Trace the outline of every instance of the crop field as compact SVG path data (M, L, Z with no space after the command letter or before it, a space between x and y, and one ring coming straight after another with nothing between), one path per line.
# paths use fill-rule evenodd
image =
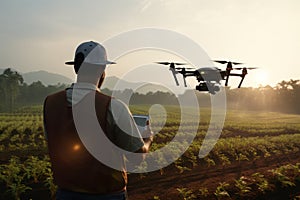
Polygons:
M151 148L152 152L168 144L177 134L189 135L196 129L197 134L192 143L182 156L173 163L164 168L157 171L140 174L129 173L128 193L129 199L149 199L174 200L181 199L185 200L200 199L300 199L300 115L294 115L278 113L231 110L227 112L225 123L220 138L210 153L206 157L199 159L198 154L209 125L211 114L209 109L201 109L200 123L195 122L195 118L192 113L182 120L179 107L173 106L165 106L167 116L165 125L161 122L165 120L159 114L151 116L151 127L156 134ZM47 153L47 144L44 137L42 111L42 107L29 107L12 114L0 113L0 167L1 171L0 178L0 199L53 199L57 187L53 182L51 167ZM133 114L147 114L149 106L136 106L129 107ZM182 144L178 143L176 148L180 149ZM162 158L157 162L163 162Z

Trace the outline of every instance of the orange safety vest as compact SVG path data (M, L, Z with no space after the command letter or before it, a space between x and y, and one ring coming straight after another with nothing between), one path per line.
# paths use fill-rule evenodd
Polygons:
M65 90L46 97L44 104L44 116L45 130L47 134L48 142L48 149L55 183L60 187L58 188L79 192L98 194L109 194L125 190L127 182L127 175L125 171L118 171L110 168L104 165L92 156L84 146L79 137L74 124L72 112L72 107L68 106L66 92ZM112 98L99 92L96 92L95 99L95 103L97 118L104 132L109 139L113 138L113 134L110 130L106 119L107 110Z

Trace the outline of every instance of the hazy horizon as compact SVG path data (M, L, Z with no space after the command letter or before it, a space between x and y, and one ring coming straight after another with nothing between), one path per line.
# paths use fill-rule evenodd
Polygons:
M211 59L222 60L228 60L245 63L250 67L259 67L259 69L250 71L244 82L244 87L256 87L261 84L274 86L283 80L300 79L300 61L297 56L300 51L300 2L296 0L280 1L261 1L257 0L248 2L235 0L223 1L191 1L183 2L178 0L168 1L157 0L107 1L91 1L87 2L73 1L27 1L2 1L0 9L0 19L2 27L0 40L2 44L0 48L0 68L10 67L25 72L44 70L49 72L63 75L74 80L75 76L72 67L67 66L63 63L73 59L75 48L83 41L95 40L101 43L107 39L122 32L145 27L153 27L172 30L182 34L197 42L206 52ZM122 77L124 73L130 71L134 65L148 64L157 61L182 61L173 55L161 54L149 55L148 51L130 55L118 60L118 64L107 69L107 76ZM168 76L173 77L169 72L160 77L160 71L156 75L162 79ZM234 89L238 80L233 80L230 84ZM216 66L224 69L225 66L214 64Z

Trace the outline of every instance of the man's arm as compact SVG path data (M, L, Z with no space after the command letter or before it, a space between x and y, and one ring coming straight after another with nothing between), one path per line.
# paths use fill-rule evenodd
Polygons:
M147 130L143 135L150 136L145 139L143 139L128 108L124 103L119 100L112 99L111 103L109 107L108 116L108 122L112 128L113 133L115 136L115 143L121 148L127 151L131 152L135 152L144 153L148 152L150 147L153 136L151 130Z
M150 149L151 145L153 141L153 132L152 134L151 130L147 130L147 132L150 132L146 134L150 136L148 137L143 139L144 143L144 144L141 148L136 151L136 153L148 153Z

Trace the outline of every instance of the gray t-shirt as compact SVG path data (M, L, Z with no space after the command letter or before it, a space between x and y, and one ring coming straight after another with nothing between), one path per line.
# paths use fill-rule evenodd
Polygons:
M113 131L114 139L114 143L121 148L127 151L134 152L140 149L144 144L142 137L127 106L122 101L112 98L109 107L107 111L107 122L111 128L111 131ZM92 91L99 90L94 84L88 83L74 83L70 87L66 89L67 100L70 107L71 106L77 104L83 97ZM76 84L76 89L73 93L73 88Z

